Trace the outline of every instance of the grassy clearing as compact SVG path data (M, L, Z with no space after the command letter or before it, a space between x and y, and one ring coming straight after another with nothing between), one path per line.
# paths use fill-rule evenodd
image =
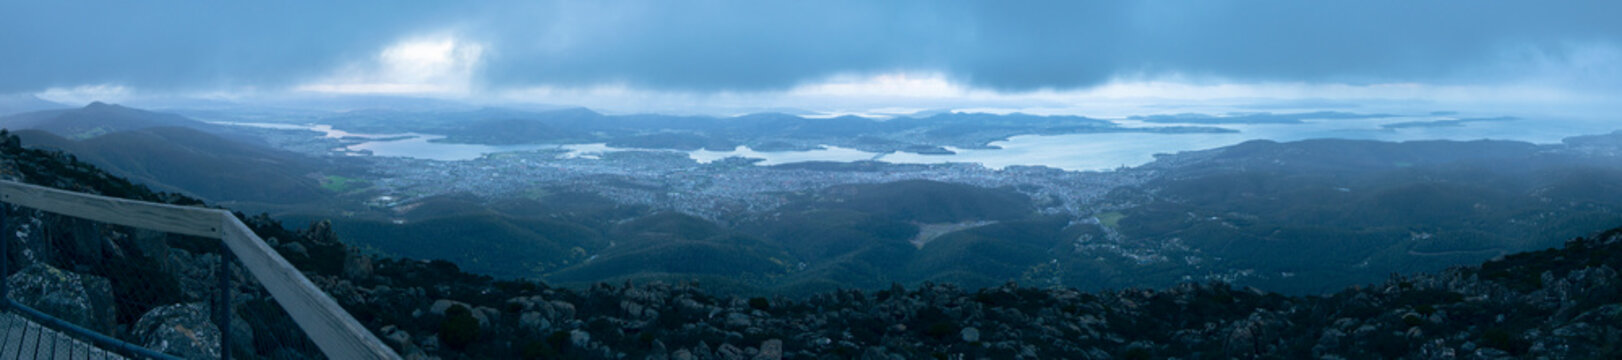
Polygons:
M348 191L366 185L365 181L358 179L334 175L328 175L322 179L321 184L322 188L335 193L343 193Z
M1127 216L1120 212L1113 212L1099 213L1096 217L1102 225L1112 230L1118 230L1119 222Z

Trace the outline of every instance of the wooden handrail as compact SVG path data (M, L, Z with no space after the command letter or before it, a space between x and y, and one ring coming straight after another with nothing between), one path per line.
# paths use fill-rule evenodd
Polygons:
M229 211L223 210L161 204L73 192L9 181L0 181L0 201L67 216L140 228L219 239L253 277L258 280L324 354L332 359L400 359L398 355L338 305L336 301L318 288Z
M220 213L235 218L223 210L153 203L74 192L10 181L0 181L0 201L63 215L87 219L95 221L181 234L212 238L221 238Z

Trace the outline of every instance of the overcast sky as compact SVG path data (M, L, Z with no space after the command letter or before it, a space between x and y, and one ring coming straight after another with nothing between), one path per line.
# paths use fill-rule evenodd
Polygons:
M1622 1L1468 1L984 1L492 1L450 2L348 1L196 2L0 0L0 93L33 93L65 100L157 94L246 98L300 94L390 94L492 101L593 104L774 101L783 106L924 107L953 102L1052 103L1121 98L1198 99L1217 97L1291 99L1434 98L1604 101L1622 91Z

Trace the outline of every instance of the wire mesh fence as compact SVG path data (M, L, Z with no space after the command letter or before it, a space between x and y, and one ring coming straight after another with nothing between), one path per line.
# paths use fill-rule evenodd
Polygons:
M217 239L169 233L98 222L7 204L0 206L0 240L5 245L0 271L5 277L5 296L11 302L28 307L94 334L81 334L54 328L63 337L89 344L98 335L180 358L303 359L324 358L320 350L260 283ZM20 348L0 348L0 354L31 355L35 358L59 358L56 346L43 346L37 334L28 354ZM102 352L140 359L145 354L98 344ZM87 355L98 350L64 341L61 355L83 348ZM22 314L16 309L7 309L7 314ZM42 335L50 326L32 332ZM230 321L221 317L230 313ZM25 324L21 329L35 329Z

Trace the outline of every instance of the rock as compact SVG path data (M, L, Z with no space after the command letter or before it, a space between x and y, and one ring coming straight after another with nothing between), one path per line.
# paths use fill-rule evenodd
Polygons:
M1321 347L1326 351L1330 349L1335 349L1341 345L1342 339L1347 335L1343 332L1334 328L1324 329L1317 341L1317 344L1314 349Z
M244 354L253 352L254 337L255 335L250 324L240 316L233 316L229 327L230 335L230 342L233 346L233 351ZM210 320L214 314L210 311Z
M670 358L674 360L695 360L694 356L689 350L685 349L679 349L671 354Z
M729 327L739 328L748 327L751 322L749 316L743 313L731 312L726 315L725 325Z
M642 318L645 307L637 303L627 300L625 301L621 301L620 306L623 311L627 314L626 318L633 319Z
M332 224L330 220L322 220L314 223L307 229L301 231L301 235L313 241L317 244L329 244L338 242L338 237L336 233L332 228Z
M862 360L888 360L892 359L892 355L888 354L885 348L881 346L875 347L867 347L859 357Z
M371 257L361 253L358 248L349 248L344 260L342 273L346 279L357 281L370 278L373 273L373 263Z
M439 350L441 346L439 339L439 336L423 336L418 341L418 346L427 352L434 352Z
M560 300L554 300L549 303L550 306L546 307L550 313L549 315L554 319L570 319L574 317L576 309L573 304Z
M22 304L69 322L103 333L111 333L115 326L116 316L110 282L103 278L69 272L37 262L6 278L11 298Z
M974 327L966 327L961 330L960 334L963 341L972 343L980 341L980 334L979 330Z
M216 274L220 257L216 254L204 254L195 256L186 250L171 248L165 265L174 275L185 298L206 298L214 293L218 283Z
M720 358L726 360L742 360L747 358L743 355L745 351L729 343L724 343L716 348L716 355Z
M133 242L136 250L141 256L156 259L163 259L167 257L171 249L168 245L166 233L147 229L135 228L133 232Z
M783 341L779 339L770 339L762 342L759 353L753 358L756 360L779 360L783 358Z
M481 327L488 328L494 325L494 320L500 319L500 311L494 308L481 306L473 309L472 316L479 321Z
M98 224L93 221L73 218L63 218L68 224L68 241L56 243L57 251L68 258L77 259L83 263L93 263L103 261L103 244L108 243L103 237Z
M299 243L295 242L289 242L281 245L281 250L289 254L295 254L302 257L307 257L309 256L307 248L303 245Z
M569 332L571 344L578 348L585 348L591 342L591 337L589 333L583 330L576 329Z
M414 346L408 348L402 356L404 360L435 360L440 359L437 357L432 357L428 355L421 349Z
M545 318L539 312L531 311L520 314L519 322L522 327L528 328L540 332L544 332L551 327L551 322Z
M708 359L714 357L714 353L711 347L706 342L701 340L692 351L694 357L702 359Z
M390 341L403 348L404 347L411 344L410 342L411 338L409 333L392 325L382 327L381 331L384 340Z
M132 334L142 346L157 351L175 355L189 359L210 359L219 358L220 331L211 320L207 306L201 303L189 303L164 306L153 309L140 317L132 330Z
M435 315L444 316L447 309L457 304L469 309L473 309L473 306L457 301L445 299L438 299L430 307L429 312Z

